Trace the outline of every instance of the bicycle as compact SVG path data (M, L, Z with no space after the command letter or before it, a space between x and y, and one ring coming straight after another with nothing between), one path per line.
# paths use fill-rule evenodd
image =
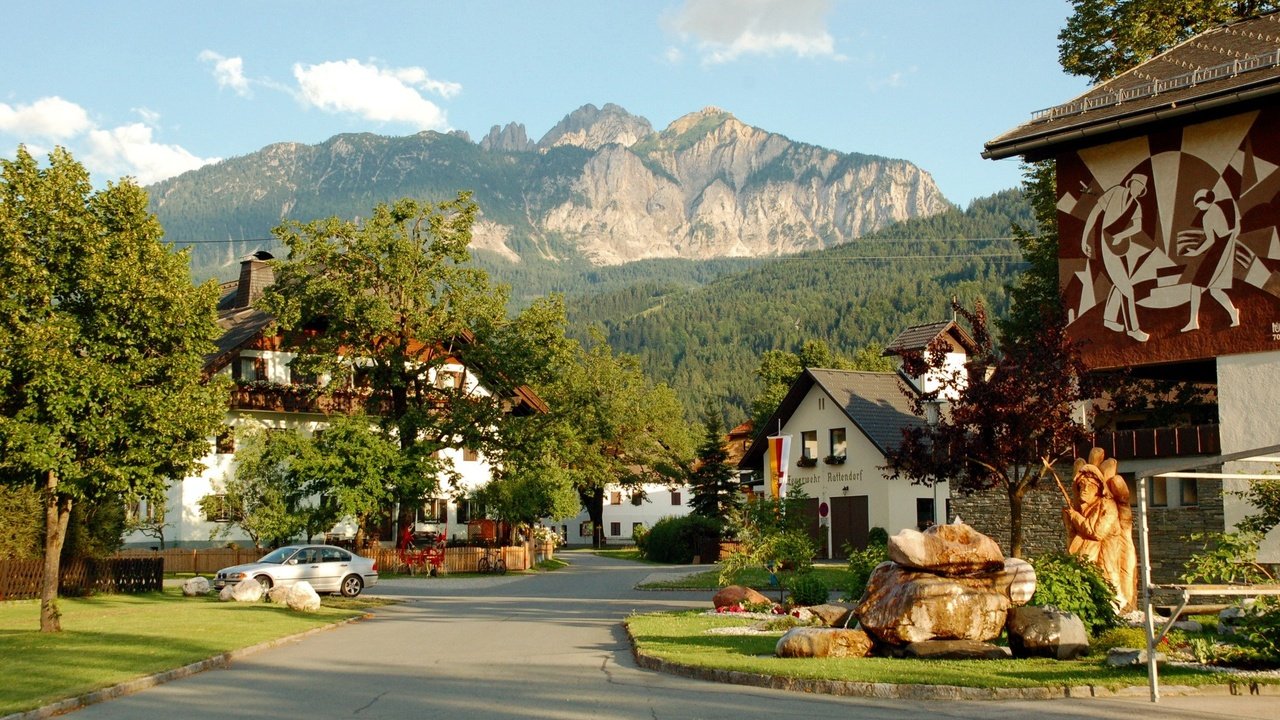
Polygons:
M485 553L479 560L478 567L478 571L483 574L496 574L505 575L507 571L507 566L501 548L490 546L485 548Z

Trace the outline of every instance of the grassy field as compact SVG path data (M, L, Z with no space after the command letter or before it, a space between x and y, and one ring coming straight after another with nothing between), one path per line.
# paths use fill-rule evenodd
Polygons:
M693 611L632 616L626 621L639 651L667 661L693 667L721 669L794 678L882 683L948 685L984 688L1013 688L1091 685L1108 687L1143 686L1147 683L1145 667L1108 668L1102 655L1075 661L1058 661L1045 659L950 661L876 658L833 658L785 659L774 657L774 647L782 632L766 635L716 635L705 632L713 628L751 625L755 621ZM1161 682L1194 686L1225 682L1225 675L1166 665L1161 670Z
M382 601L360 598L352 600L324 597L322 609L315 613L297 613L272 604L219 603L215 596L184 598L176 587L160 593L105 595L59 600L63 633L40 634L38 600L0 603L0 656L3 660L3 679L0 683L0 716L37 707L139 677L187 665L223 653L355 617Z

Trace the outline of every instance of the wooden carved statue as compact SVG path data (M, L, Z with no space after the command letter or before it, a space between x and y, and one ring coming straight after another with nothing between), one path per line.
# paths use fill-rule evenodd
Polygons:
M1137 586L1136 552L1132 534L1133 520L1128 484L1118 473L1116 459L1105 459L1105 450L1093 447L1087 459L1075 459L1071 493L1067 493L1056 473L1052 472L1069 505L1062 510L1068 538L1068 552L1086 558L1096 564L1115 589L1117 607L1121 613L1135 609Z

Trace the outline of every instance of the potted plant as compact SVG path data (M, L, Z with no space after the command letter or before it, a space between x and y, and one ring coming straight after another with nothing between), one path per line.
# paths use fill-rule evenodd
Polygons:
M797 466L807 468L815 467L817 463L817 459L813 457L801 457L797 462Z
M846 455L836 455L832 454L825 457L824 462L829 465L841 465L845 463L846 459Z

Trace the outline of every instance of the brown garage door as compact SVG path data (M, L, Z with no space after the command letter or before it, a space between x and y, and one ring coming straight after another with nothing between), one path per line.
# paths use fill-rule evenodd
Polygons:
M846 543L856 550L865 549L868 543L868 496L851 496L853 497L831 497L831 511L832 541L834 557L843 558L848 556L845 550Z

